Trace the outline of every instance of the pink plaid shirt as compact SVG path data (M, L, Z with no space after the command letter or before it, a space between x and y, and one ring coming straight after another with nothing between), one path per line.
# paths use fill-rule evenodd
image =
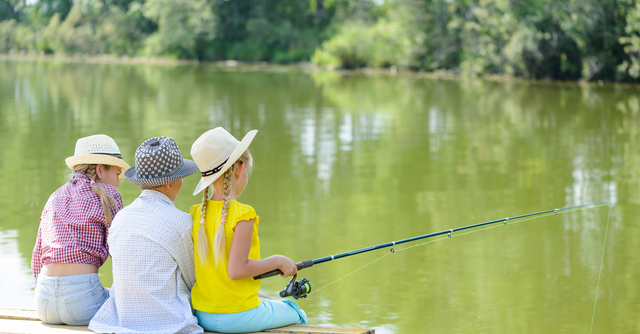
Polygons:
M31 264L33 273L36 278L41 271L43 265L51 263L78 263L91 264L99 267L103 265L109 254L107 239L108 230L101 200L91 187L92 183L85 174L76 172L70 181L53 193L48 200L41 215L38 233L32 256ZM105 192L113 197L117 204L111 211L112 217L123 208L121 197L115 187L100 183L96 183L104 188Z

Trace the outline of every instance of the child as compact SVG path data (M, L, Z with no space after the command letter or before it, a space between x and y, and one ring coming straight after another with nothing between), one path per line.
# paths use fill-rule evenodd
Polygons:
M279 268L285 277L297 273L297 268L292 260L278 254L260 260L260 242L258 236L259 218L252 207L236 201L246 187L253 159L247 149L258 130L251 130L240 142L220 126L202 134L192 146L191 154L203 177L194 191L194 195L204 190L203 203L192 207L190 211L193 218L193 236L195 247L196 282L191 293L193 306L199 323L205 330L224 333L256 332L292 324L307 324L306 314L291 300L275 301L259 293L261 282L251 277ZM208 194L209 185L213 185L213 193L210 200Z
M40 219L40 223L31 263L36 282L34 301L37 315L43 322L51 324L87 325L91 319L107 298L107 292L99 281L98 268L103 265L109 254L107 242L108 229L114 216L123 207L121 197L116 189L120 184L121 173L130 166L123 160L118 147L113 139L105 135L95 135L78 139L75 148L74 156L69 157L64 161L74 172L72 179L51 195L45 206Z
M204 333L192 313L190 302L190 290L195 280L193 246L191 235L191 216L176 208L173 203L181 190L184 178L198 171L194 162L183 158L174 140L168 137L154 137L141 144L135 152L135 165L124 172L124 177L134 185L141 187L142 192L136 200L121 211L113 222L108 240L111 252L113 271L113 284L108 299L90 322L89 329L99 333L166 333L199 334Z

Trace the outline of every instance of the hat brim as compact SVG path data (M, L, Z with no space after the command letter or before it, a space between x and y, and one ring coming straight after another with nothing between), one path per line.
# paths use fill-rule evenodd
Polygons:
M75 166L82 164L100 164L114 166L121 168L124 171L128 170L130 167L124 160L117 158L113 156L101 154L84 154L82 155L72 156L65 159L65 162L69 168L74 169ZM124 177L124 173L120 174L120 178Z
M137 186L144 187L155 187L170 183L179 180L197 172L198 168L196 164L192 160L184 159L184 163L180 169L169 175L165 175L161 177L157 178L141 178L138 173L135 166L129 168L123 173L124 177L131 183Z
M195 189L192 195L196 195L206 188L216 180L228 170L238 159L247 149L257 134L258 130L251 130L244 136L240 143L232 153L227 161L223 166L220 171L214 174L208 176L202 177Z

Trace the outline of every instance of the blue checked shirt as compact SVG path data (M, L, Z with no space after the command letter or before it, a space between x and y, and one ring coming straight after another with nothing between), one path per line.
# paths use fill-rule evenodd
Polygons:
M194 257L194 247L192 239L192 219L190 215L177 209L169 198L160 192L145 189L134 202L119 212L114 219L109 231L108 242L112 259L113 273L113 285L109 292L109 298L90 322L89 329L101 333L204 333L193 314L190 298L190 291L195 282Z

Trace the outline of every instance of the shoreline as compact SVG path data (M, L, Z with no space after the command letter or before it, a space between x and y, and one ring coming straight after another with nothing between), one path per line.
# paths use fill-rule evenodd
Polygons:
M579 80L575 81L564 81L548 79L529 79L507 75L465 76L458 71L438 70L431 72L403 70L398 70L394 67L386 69L364 68L352 70L327 68L315 65L309 62L285 64L262 62L248 62L232 60L218 61L183 60L157 57L136 57L109 55L59 55L13 54L0 54L0 61L31 62L46 62L100 64L129 65L174 66L199 66L213 68L224 71L301 72L309 74L321 72L332 73L344 76L395 76L457 81L481 80L491 82L515 83L588 87L619 87L640 89L640 83L628 83Z

